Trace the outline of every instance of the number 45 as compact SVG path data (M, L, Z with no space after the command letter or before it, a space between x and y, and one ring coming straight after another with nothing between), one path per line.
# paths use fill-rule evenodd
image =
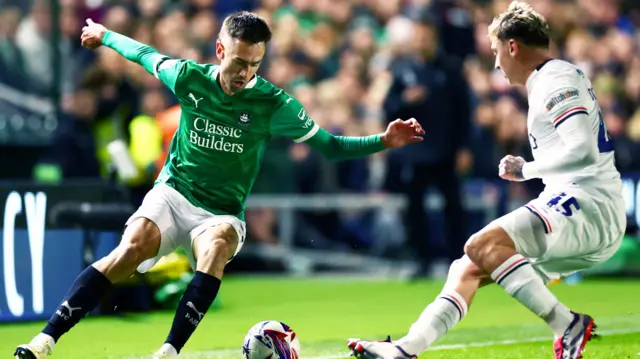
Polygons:
M547 206L564 215L565 216L569 217L573 215L573 210L578 211L580 210L580 206L577 200L573 197L569 197L566 193L562 192L555 197L550 200L547 204Z

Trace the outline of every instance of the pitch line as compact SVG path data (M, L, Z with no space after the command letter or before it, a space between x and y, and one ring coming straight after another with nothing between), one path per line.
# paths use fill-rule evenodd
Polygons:
M469 348L486 347L504 345L509 345L540 342L551 341L554 337L536 337L525 339L515 339L496 341L489 341L465 343L441 345L436 345L428 349L428 351L435 351L452 350ZM182 354L180 358L189 359L200 359L204 358L211 359L217 359L227 357L231 355L240 355L241 351L239 347L238 349L224 349L192 352ZM640 328L603 331L597 331L601 335L619 335L635 333L640 333ZM301 357L301 359L337 359L349 357L350 353L346 352L341 354L310 357ZM132 356L123 358L115 358L111 357L111 359L147 359L149 356Z

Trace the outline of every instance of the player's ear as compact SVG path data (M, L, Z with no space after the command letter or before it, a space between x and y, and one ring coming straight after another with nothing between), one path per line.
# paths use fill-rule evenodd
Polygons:
M508 46L510 55L513 56L517 53L518 49L518 44L515 40L511 39L513 40L509 40Z
M220 40L219 38L216 42L216 55L217 57L221 62L224 58L224 46Z

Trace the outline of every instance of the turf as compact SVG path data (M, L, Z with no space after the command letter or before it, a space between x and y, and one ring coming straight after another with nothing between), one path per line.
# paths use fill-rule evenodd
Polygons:
M424 308L439 292L442 282L394 282L322 279L226 278L221 291L222 308L209 312L181 354L185 358L239 358L242 341L247 330L258 321L272 319L286 322L297 332L302 344L301 358L347 358L345 342L348 337L379 339L389 335L396 337L402 336ZM498 358L523 358L532 359L552 357L550 333L544 324L495 285L481 290L468 315L457 327L436 343L434 349L423 354L421 358L473 359ZM594 315L604 338L588 344L584 359L597 358L640 358L640 312L637 305L640 294L640 281L585 281L576 286L560 285L552 287L553 292L572 309ZM164 341L173 317L173 312L157 312L148 314L105 318L86 318L57 344L53 358L76 359L121 359L146 358ZM3 358L9 356L17 344L29 341L42 327L44 323L1 324L0 329L0 352Z

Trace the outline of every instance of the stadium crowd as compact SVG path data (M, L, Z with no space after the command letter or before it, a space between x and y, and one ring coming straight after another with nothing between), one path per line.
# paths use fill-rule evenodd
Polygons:
M496 179L498 161L507 153L529 157L529 141L526 129L526 94L524 89L509 87L501 73L493 69L494 61L486 31L494 15L508 7L509 0L95 0L60 0L60 52L63 56L61 73L64 115L53 147L41 161L59 164L64 177L104 176L107 161L106 144L115 138L125 138L146 175L136 185L152 183L162 148L163 128L153 120L176 103L171 93L142 69L106 49L94 53L80 47L79 35L86 17L153 47L170 56L215 63L215 37L225 15L240 9L256 11L272 26L274 36L259 74L298 98L318 124L336 134L363 135L380 131L395 117L416 117L427 131L426 140L409 152L390 153L342 163L327 163L305 145L275 138L269 149L254 192L285 193L400 191L408 177L432 176L442 170L451 174L438 184L445 193L452 177ZM616 142L617 163L621 171L640 171L640 104L640 2L633 0L531 0L532 6L550 21L554 40L552 47L555 56L575 62L592 78L609 132ZM51 58L54 53L49 37L52 25L48 0L34 0L29 2L4 0L0 9L0 82L20 90L43 93L52 86ZM264 241L275 240L268 224L252 229ZM259 212L254 223L272 223L273 213ZM150 153L147 147L159 149Z

